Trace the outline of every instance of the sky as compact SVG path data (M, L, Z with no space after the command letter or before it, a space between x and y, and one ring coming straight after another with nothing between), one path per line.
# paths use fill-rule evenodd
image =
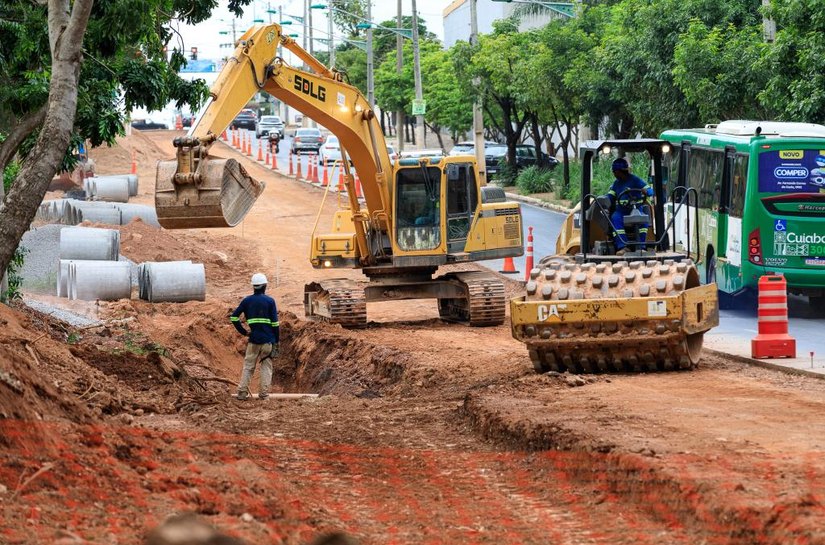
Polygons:
M211 19L198 25L190 26L181 25L178 29L184 42L184 51L188 52L191 47L197 47L199 58L219 60L233 48L219 47L221 43L231 43L231 35L220 35L221 31L231 31L233 17L226 7L226 2L220 2L220 7L216 9ZM266 12L269 8L276 10L283 5L283 12L299 16L303 15L303 0L254 0L246 9L243 17L235 21L235 27L239 35L253 24L253 19L260 18L268 23L270 15ZM451 0L417 0L417 8L420 16L426 23L427 28L443 40L442 12ZM379 23L396 16L397 4L396 0L372 0L372 20ZM327 10L317 9L313 11L313 23L316 38L326 38L327 24ZM412 15L412 0L403 0L403 15ZM301 33L301 25L295 22L290 26L290 32ZM313 4L326 3L326 0L313 0ZM271 21L276 22L278 15L274 14ZM172 48L177 45L173 39ZM316 47L324 46L316 42ZM301 36L296 39L301 43Z

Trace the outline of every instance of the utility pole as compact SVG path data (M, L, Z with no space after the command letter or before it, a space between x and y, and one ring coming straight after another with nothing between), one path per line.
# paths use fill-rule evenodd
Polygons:
M482 98L477 94L473 104L473 117L474 151L477 165L476 169L481 185L486 185L486 171L485 152L483 130ZM470 43L474 48L478 43L477 0L471 0L470 6L471 16L471 26ZM480 84L479 78L473 78L473 84L477 91Z
M420 70L420 59L419 42L418 21L416 0L412 0L412 27L414 63L415 97L417 101L423 101L423 94ZM422 148L426 148L425 138L424 115L416 115L416 144Z
M307 16L308 24L307 22L309 38L309 50L310 55L314 56L314 49L313 26L313 22L312 18L314 10L308 5L311 0L307 0L307 6L308 4L307 12Z
M396 127L397 147L399 153L404 150L404 130L405 112L400 108L396 113ZM397 74L401 75L403 67L403 37L400 30L396 37L397 42L396 63ZM401 29L403 24L402 17L402 0L397 0L397 28Z
M289 115L289 106L285 102L281 101L281 104L283 108L283 121L285 127L290 124ZM278 5L278 17L279 25L281 25L281 32L283 32L283 5ZM279 44L278 49L278 53L279 57L283 58L283 47Z
M332 0L330 2L328 8L328 29L329 51L329 69L333 68L335 64L335 49L333 35L333 20L332 16L333 12Z
M775 21L765 16L763 19L763 33L765 42L769 43L773 43L775 41L776 29L776 25ZM771 3L770 0L762 0L763 9L769 8Z
M374 108L374 76L373 43L372 21L372 17L371 13L372 9L372 0L368 0L367 5L367 19L370 26L366 30L367 52L367 96L368 102L371 108Z

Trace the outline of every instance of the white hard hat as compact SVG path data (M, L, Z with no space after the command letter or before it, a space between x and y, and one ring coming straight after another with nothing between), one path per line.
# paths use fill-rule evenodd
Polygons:
M253 287L262 286L268 284L266 276L262 273L254 273L251 279L251 283Z

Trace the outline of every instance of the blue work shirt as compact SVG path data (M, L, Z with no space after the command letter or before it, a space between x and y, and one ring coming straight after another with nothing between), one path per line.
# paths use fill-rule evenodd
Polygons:
M629 177L623 181L615 179L607 193L613 202L617 202L617 206L623 209L630 209L630 201L638 201L643 193L652 198L653 194L653 188L643 180L635 175L629 173ZM638 191L632 191L623 195L621 201L617 201L624 191L629 190L640 190Z
M279 326L276 303L273 298L263 293L246 296L230 317L231 322L241 335L249 335L249 342L256 344L279 343ZM247 332L241 321L240 315L243 314L246 322L250 328L251 332Z

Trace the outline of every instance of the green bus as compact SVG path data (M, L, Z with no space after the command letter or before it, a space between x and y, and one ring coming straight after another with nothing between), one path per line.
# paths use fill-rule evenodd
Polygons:
M696 194L689 197L691 206L683 206L674 221L671 237L676 249L690 252L706 282L717 282L720 292L734 297L755 292L759 277L767 273L782 273L787 280L788 292L808 296L811 306L821 310L825 305L825 126L803 123L734 120L700 129L667 130L660 137L672 144L668 194L678 193L677 186L693 188ZM671 218L674 206L668 206Z

